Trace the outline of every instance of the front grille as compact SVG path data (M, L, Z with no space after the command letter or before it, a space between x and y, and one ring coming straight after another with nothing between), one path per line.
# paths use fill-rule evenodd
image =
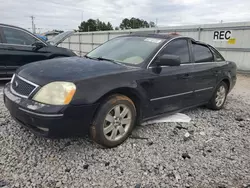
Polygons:
M36 89L36 85L34 84L28 83L28 81L24 81L26 80L22 78L16 75L15 75L13 80L12 83L12 89L19 95L27 97Z

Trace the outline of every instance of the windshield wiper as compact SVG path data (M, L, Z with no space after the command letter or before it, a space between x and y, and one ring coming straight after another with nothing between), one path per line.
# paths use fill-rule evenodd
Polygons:
M96 60L97 58L92 57L85 55L84 57L89 59L93 59Z
M84 56L91 59L93 59L102 61L106 61L113 62L113 63L121 65L122 64L112 59L110 59L102 57L94 57Z
M99 58L95 58L99 60L109 61L119 65L123 65L123 64L118 62L118 61L115 60L102 57L97 57Z
M108 61L115 62L114 60L102 57L99 57L95 59Z
M122 65L122 63L120 63L114 60L102 57L92 57L85 55L84 57L95 60L105 61L109 61L114 63L117 64Z

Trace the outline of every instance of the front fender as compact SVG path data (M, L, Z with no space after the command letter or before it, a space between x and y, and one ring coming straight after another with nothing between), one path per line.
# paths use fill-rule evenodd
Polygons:
M136 81L136 73L131 73L129 74L117 74L99 77L87 79L76 83L77 90L73 99L72 100L71 104L78 105L87 104L91 104L95 103L101 98L108 93L109 93L120 88L129 88L133 89L142 95L139 87Z

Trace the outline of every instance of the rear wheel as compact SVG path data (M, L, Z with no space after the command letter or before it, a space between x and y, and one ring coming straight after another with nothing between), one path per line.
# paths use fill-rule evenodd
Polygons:
M135 123L136 115L136 109L132 100L125 96L121 95L112 95L106 100L102 103L95 117L90 129L90 133L93 140L97 143L105 147L114 147L124 142L132 132Z
M223 106L226 100L228 92L228 87L226 83L222 81L217 87L208 105L208 107L214 110L220 110Z

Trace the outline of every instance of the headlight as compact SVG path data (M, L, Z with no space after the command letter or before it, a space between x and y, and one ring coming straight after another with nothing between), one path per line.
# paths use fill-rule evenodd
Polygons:
M58 81L56 82L52 82L44 86L37 92L33 98L35 101L47 104L56 105L64 105L69 104L74 95L76 88L75 84L70 82L64 82Z

